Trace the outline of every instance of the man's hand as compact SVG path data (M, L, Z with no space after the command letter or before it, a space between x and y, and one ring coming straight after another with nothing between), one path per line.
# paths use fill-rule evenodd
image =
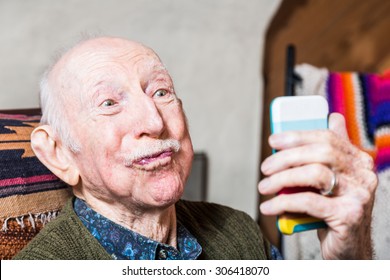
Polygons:
M317 230L321 245L323 259L371 259L373 255L371 236L371 217L375 192L378 182L372 158L366 153L357 148L349 142L344 119L342 115L333 112L329 119L329 130L297 132L287 132L271 135L269 141L271 147L279 151L266 159L261 166L262 171L267 178L263 179L258 186L260 193L265 195L274 194L284 188L291 187L313 187L321 191L327 191L331 186L335 174L338 182L331 196L326 196L312 192L304 192L277 196L263 203L260 207L261 212L266 215L278 215L285 212L304 213L324 220L329 228Z

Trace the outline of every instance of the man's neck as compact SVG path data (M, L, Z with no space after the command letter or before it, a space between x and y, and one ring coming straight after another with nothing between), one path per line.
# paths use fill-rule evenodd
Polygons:
M108 204L102 201L91 198L80 198L85 200L89 207L100 214L114 222L122 226L146 237L161 243L163 243L177 248L177 229L175 205L172 205L167 208L161 209L156 209L138 210L136 211L124 206L121 204Z

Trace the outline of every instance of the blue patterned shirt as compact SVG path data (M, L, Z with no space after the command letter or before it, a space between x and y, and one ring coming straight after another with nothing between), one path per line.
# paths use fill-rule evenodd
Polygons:
M271 256L272 260L282 260L284 259L279 250L273 245L271 245Z
M198 258L201 253L202 249L196 238L191 235L185 227L178 222L177 227L177 249L171 246L157 242L130 230L125 228L120 225L113 222L90 208L83 200L76 198L74 205L74 210L82 222L90 232L98 241L107 252L111 255L113 259L128 260L193 260Z

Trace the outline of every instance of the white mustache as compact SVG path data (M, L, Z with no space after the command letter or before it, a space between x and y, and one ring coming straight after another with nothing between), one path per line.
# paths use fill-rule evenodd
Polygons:
M170 151L177 152L180 150L181 147L180 142L174 139L168 139L166 140L154 140L154 142L144 147L140 147L133 151L129 154L124 156L124 160L125 166L130 166L136 161L138 161L142 159L142 158L151 157L166 151Z

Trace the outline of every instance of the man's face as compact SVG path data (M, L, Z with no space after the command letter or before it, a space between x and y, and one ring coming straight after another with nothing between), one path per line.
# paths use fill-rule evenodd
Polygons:
M92 48L68 62L67 71L77 71L71 99L65 102L65 109L71 121L72 132L80 146L80 152L74 154L74 160L79 170L82 184L82 193L111 204L117 203L136 208L164 207L177 201L181 196L191 166L193 151L181 103L175 95L172 80L158 58L151 50L136 44L124 41L110 48Z

